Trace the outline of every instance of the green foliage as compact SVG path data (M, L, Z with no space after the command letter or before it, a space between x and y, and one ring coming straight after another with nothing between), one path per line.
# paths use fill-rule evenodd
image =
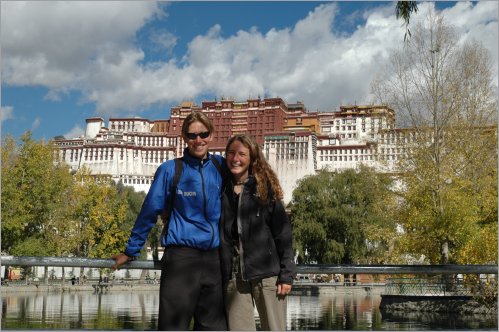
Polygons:
M16 189L17 181L15 176L17 160L16 148L17 148L15 140L11 136L6 136L3 143L1 152L2 156L1 160L2 164L2 173L1 182L2 196L1 194L2 220L1 226L2 228L2 250L9 251L16 242L23 235L24 225L21 209L22 194Z
M160 243L163 226L161 218L158 218L158 222L153 226L148 236L147 241L147 246L148 246L153 249L152 250L152 255L154 260L158 260L159 258L159 254L158 249L161 245L161 243Z
M132 228L134 224L139 213L146 195L144 192L136 192L133 187L124 186L121 181L116 184L116 188L118 195L120 199L126 202L127 209L126 209L124 218L120 226L122 231L126 234L130 234ZM157 242L158 241L154 242L153 234L157 234L157 225L151 231L148 238L147 243L144 247L150 246L154 248ZM140 258L146 259L145 247L141 252ZM125 243L123 245L121 252L125 249ZM154 256L154 251L158 251L153 249L153 254Z
M484 134L474 138L468 143L459 138L466 132L464 128L446 128L443 135L445 143L438 164L429 155L430 148L422 142L411 149L410 164L407 159L400 164L404 171L401 179L405 185L400 191L402 202L399 209L398 220L404 230L403 238L396 247L400 255L408 254L415 258L424 255L425 259L433 264L455 262L470 264L497 262L497 163L495 135ZM482 248L489 248L491 251L484 252ZM466 135L468 140L472 135Z
M402 200L398 214L400 223L404 230L403 239L397 244L396 248L400 255L408 254L415 258L423 256L431 264L461 263L472 264L497 263L497 183L497 126L480 125L461 120L457 120L439 129L442 138L437 149L434 144L429 146L427 138L422 138L409 148L405 147L410 153L407 159L401 161L400 166L402 175L400 179L405 185L399 193Z
M300 181L298 187L294 190L291 208L295 246L299 251L300 261L307 263L307 259L321 263L344 263L375 262L383 261L388 251L390 234L395 233L395 226L391 220L389 213L393 204L393 197L389 189L391 182L389 178L375 173L366 167L361 167L359 171L349 170L339 173L333 173L321 170L317 175L306 177Z
M145 195L141 193L135 193L133 188L125 188L104 179L97 181L84 167L72 177L66 164L53 164L54 151L51 145L42 141L34 141L29 132L22 136L18 145L14 139L7 135L2 146L2 212L2 250L12 255L35 256L68 256L91 257L108 257L113 253L123 251L128 237Z
M135 222L136 218L139 213L146 195L144 192L136 192L133 187L124 186L121 181L116 184L116 189L120 198L125 200L127 203L128 209L127 207L126 214L123 224L126 229L131 229L131 228Z
M47 234L53 231L52 224L64 221L63 205L72 188L72 179L66 167L53 165L53 149L48 143L33 141L29 132L20 137L22 145L18 147L12 138L7 137L2 148L2 249L8 251L15 250L11 253L16 255L16 250L29 251L29 243L21 247L19 242L26 241L32 243L35 238L42 238Z
M115 185L103 179L97 182L90 175L87 170L83 169L75 175L78 184L75 187L72 204L73 208L70 218L72 225L72 236L75 240L75 246L70 248L70 252L76 256L85 257L107 257L112 253L123 251L127 239L131 229L124 224L128 208L127 195L120 195Z
M415 1L398 1L396 5L396 17L397 19L401 18L404 20L404 24L406 28L406 32L404 36L404 41L407 41L407 37L411 37L411 33L408 27L410 20L411 14L416 13L417 13L418 9L417 2Z
M48 256L52 254L53 250L53 243L47 243L43 237L39 236L33 235L15 244L12 249L12 253L17 256Z
M400 202L397 215L397 221L403 231L394 243L394 253L402 262L423 259L430 264L444 264L460 262L488 263L497 261L497 248L484 255L477 244L489 248L483 241L485 229L492 230L492 224L497 224L497 90L493 83L494 74L489 51L479 42L460 43L457 31L447 23L442 15L430 11L424 21L418 22L415 27L416 32L409 43L399 50L392 51L390 64L373 84L373 92L378 96L380 104L386 104L397 110L399 119L408 129L400 132L394 147L401 152L397 171L400 175L398 191ZM486 236L488 242L497 244L497 231Z
M480 229L469 236L466 241L459 249L456 253L456 262L460 264L497 264L498 260L498 237L497 239L498 231L498 226L497 222L492 222L480 227Z
M479 284L478 291L474 296L474 300L480 304L487 308L492 312L497 311L498 303L498 294L497 279L488 279L488 280Z

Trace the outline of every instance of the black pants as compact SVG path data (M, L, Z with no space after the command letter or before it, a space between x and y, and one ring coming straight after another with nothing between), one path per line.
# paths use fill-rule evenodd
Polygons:
M227 324L223 300L222 282L218 249L207 251L186 247L168 247L162 259L162 269L160 289L160 298L158 322L158 330L170 330L183 331L188 330L191 319L194 318L193 330L212 330L223 331L227 330Z

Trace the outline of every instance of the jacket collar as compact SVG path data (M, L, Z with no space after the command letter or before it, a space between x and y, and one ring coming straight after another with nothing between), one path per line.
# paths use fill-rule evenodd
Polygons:
M246 191L255 195L259 195L257 193L257 182L256 178L252 175L249 175L248 180L244 183L244 187L243 191ZM273 200L274 195L269 182L268 189L268 196L270 200ZM231 178L231 189L234 185L234 181L232 177Z
M191 155L189 152L188 148L185 148L183 154L183 161L191 165L199 165L201 159L198 158ZM204 160L203 158L203 165L210 160L210 155L212 155L208 152L207 156Z
M249 178L244 182L244 187L247 188L251 188L255 186L256 186L256 178L252 175L251 174L247 177ZM232 185L233 187L235 184L235 182L232 176L230 180Z

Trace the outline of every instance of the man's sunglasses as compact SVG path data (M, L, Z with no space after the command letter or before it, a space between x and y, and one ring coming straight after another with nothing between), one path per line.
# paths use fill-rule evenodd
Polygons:
M195 140L198 136L202 139L207 139L210 134L210 132L203 132L199 133L186 133L186 137L191 140Z

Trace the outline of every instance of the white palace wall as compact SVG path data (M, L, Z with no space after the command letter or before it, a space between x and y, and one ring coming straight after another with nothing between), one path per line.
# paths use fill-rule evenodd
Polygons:
M386 118L379 116L376 120L362 117L345 119L325 118L324 122L330 125L321 125L327 133L301 132L280 132L266 136L263 148L264 154L280 180L284 193L284 203L288 204L292 198L292 194L300 179L315 174L319 170L339 171L358 167L362 164L373 167L382 172L391 172L396 166L396 161L403 152L393 146L399 134L390 129L393 123ZM164 132L151 132L151 122L142 118L126 119L112 119L107 128L101 118L87 119L87 129L84 137L53 141L58 149L54 159L68 164L74 173L84 165L94 175L110 176L115 182L122 181L123 185L132 186L137 191L148 192L156 169L163 162L181 155L185 144L180 136L169 136Z
M313 175L317 172L314 163L315 158L314 154L312 141L312 137L310 136L307 143L307 150L306 157L301 158L296 154L294 159L288 154L279 154L276 147L269 147L267 156L269 164L276 173L284 193L283 201L287 205L292 199L293 190L297 187L299 180L309 175Z

